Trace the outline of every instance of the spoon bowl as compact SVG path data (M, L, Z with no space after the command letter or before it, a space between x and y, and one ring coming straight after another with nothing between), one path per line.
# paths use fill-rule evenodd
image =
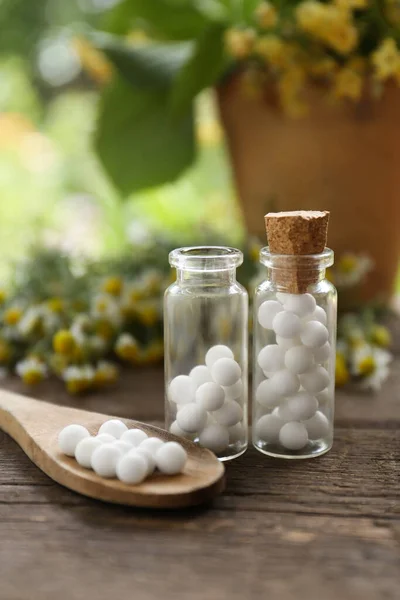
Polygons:
M0 391L0 428L14 439L33 462L54 481L74 491L89 497L107 502L132 506L154 508L181 508L200 504L209 500L223 491L225 483L224 466L213 453L187 440L179 438L158 427L127 419L121 419L129 429L136 428L143 430L147 435L157 437L165 441L178 441L185 449L189 457L181 474L170 476L157 472L138 485L129 485L114 479L104 479L93 472L80 466L75 459L65 455L59 450L57 440L59 432L66 426L73 423L82 425L87 428L91 435L95 435L105 421L117 417L56 405L22 396L5 391Z

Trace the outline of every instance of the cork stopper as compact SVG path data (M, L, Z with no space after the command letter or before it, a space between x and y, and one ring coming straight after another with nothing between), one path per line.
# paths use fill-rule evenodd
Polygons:
M307 260L307 256L319 254L323 252L327 242L327 232L330 212L326 211L292 211L290 212L268 213L265 217L265 221L269 247L271 254L282 255L282 257L277 256L275 263L276 267L273 271L273 278L276 284L290 293L305 293L309 285L318 281L319 274L315 266L315 260Z

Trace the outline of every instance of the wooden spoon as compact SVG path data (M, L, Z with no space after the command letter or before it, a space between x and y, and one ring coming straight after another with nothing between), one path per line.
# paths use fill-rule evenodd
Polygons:
M188 452L188 459L183 473L175 476L167 476L157 472L139 485L128 485L114 479L110 480L99 477L93 471L83 468L72 458L66 456L59 451L57 441L58 434L64 426L74 423L84 425L91 434L96 434L101 424L112 417L107 415L50 404L5 391L0 391L0 428L14 439L34 463L53 480L68 488L86 496L108 502L141 507L162 508L178 508L196 505L209 500L224 490L224 465L208 450L199 447L189 441L181 439L157 427L126 419L120 419L130 428L140 428L150 436L155 436L167 441L179 441Z

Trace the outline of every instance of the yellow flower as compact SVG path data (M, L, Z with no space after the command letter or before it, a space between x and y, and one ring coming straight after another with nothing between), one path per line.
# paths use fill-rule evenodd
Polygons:
M95 334L103 339L108 340L112 338L115 332L115 329L112 323L106 319L97 319L95 323Z
M358 41L358 32L352 22L352 17L351 12L340 7L333 5L323 4L314 0L307 0L299 4L296 10L296 17L298 25L304 32L324 43L331 48L342 54L347 54L354 49Z
M368 0L334 0L334 4L340 8L350 10L360 10L368 7Z
M342 273L349 274L355 271L358 265L358 260L356 255L348 253L344 253L340 258L338 262L338 268Z
M20 320L22 316L23 312L21 308L14 306L15 307L11 307L5 311L3 318L5 324L12 326L17 324Z
M4 289L0 288L0 305L2 305L6 299L7 295Z
M285 63L285 54L286 48L284 43L278 36L270 34L260 37L257 41L255 47L255 53L266 61L271 67L282 67Z
M312 59L308 62L307 66L307 70L310 75L314 77L326 77L332 75L337 69L337 62L333 59L329 57L321 57L323 58Z
M135 338L130 334L124 333L119 336L115 345L115 351L118 356L124 360L128 361L133 362L137 359L140 353L138 344Z
M386 326L375 324L372 328L370 334L370 341L374 344L381 347L386 348L390 346L392 341L391 335L389 331Z
M34 385L42 381L45 377L47 373L47 369L45 364L36 357L31 357L17 363L16 368L16 372L27 385Z
M341 353L337 353L336 357L335 378L335 383L337 387L343 386L349 381L350 375L349 371L347 367L345 357Z
M63 374L63 378L66 383L66 386L69 393L74 394L78 394L87 391L92 386L94 379L94 370L90 365L78 366L73 365L68 367L65 370Z
M277 24L278 18L277 12L274 6L268 1L264 1L256 8L255 12L255 16L258 24L262 29L266 29L273 28Z
M64 302L61 298L57 297L53 297L47 301L47 307L53 312L58 314L63 312L65 306Z
M376 51L372 53L372 63L375 70L375 74L378 80L382 80L383 81L397 74L400 69L400 55L395 40L392 38L386 38L381 44Z
M12 352L10 347L8 343L5 341L0 339L0 363L6 363L10 360Z
M225 47L228 54L236 59L244 59L252 53L255 39L255 32L251 29L240 29L230 28L225 33Z
M148 301L142 301L144 302L137 303L134 309L134 314L139 321L143 324L147 326L153 326L158 322L160 318L159 311L158 302Z
M335 97L340 99L344 98L356 101L361 97L363 85L363 80L361 76L350 68L344 67L337 74L334 82L333 93Z
M104 280L102 287L102 291L113 296L118 296L121 294L123 287L123 282L121 278L117 276L113 276Z
M49 360L49 364L51 368L57 375L61 376L67 367L68 367L70 359L64 355L58 354L52 354Z
M53 348L55 352L62 355L69 356L73 354L76 348L76 341L72 333L68 330L64 329L65 330L60 330L54 335L53 340Z
M157 362L163 358L164 350L163 340L155 340L148 345L144 352L146 358L148 362L152 363L153 362Z
M116 366L112 363L107 361L100 361L97 366L94 375L93 383L101 387L107 385L113 384L117 381L118 377L118 370Z
M374 359L373 356L366 356L360 360L358 364L358 371L360 375L366 377L370 376L374 372L376 368L376 364Z

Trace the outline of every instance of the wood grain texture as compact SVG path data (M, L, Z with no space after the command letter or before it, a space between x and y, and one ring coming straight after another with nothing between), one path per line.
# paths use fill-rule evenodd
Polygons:
M400 566L400 408L397 361L390 380L380 395L374 397L339 393L337 400L337 424L333 449L321 458L295 463L271 459L251 449L243 456L227 465L227 489L208 506L173 512L126 508L99 503L80 496L54 483L39 471L8 436L0 432L0 600L107 600L118 595L139 600L256 600L263 598L288 600L397 600ZM138 373L128 376L129 390L106 397L95 396L78 401L82 407L145 419L148 409L149 420L162 418L162 372L152 371L152 376ZM46 398L56 397L60 388L47 385Z
M64 455L59 449L57 439L59 432L66 426L73 423L85 426L91 435L95 435L103 423L113 417L107 415L71 408L63 407L0 390L0 428L11 436L38 467L53 480L68 488L86 496L107 502L151 508L181 508L207 502L224 489L224 467L210 451L199 447L187 440L182 440L157 427L136 421L124 420L128 428L140 428L150 437L154 436L166 441L179 441L186 451L188 457L183 472L173 477L156 472L137 486L128 485L116 479L104 479L93 472L80 466L75 459Z

